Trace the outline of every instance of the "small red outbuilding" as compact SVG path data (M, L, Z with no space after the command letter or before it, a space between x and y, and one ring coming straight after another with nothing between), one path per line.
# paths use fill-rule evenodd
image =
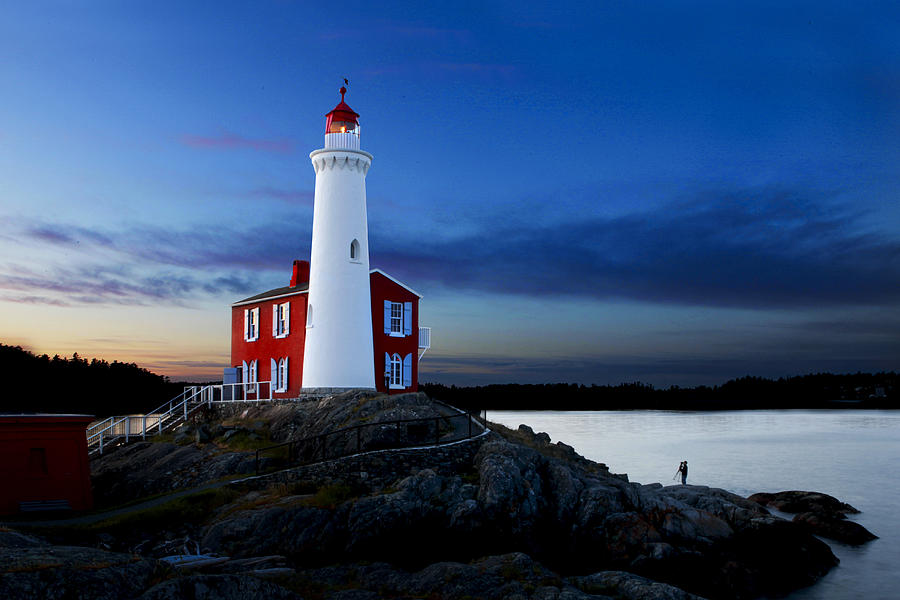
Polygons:
M62 509L86 510L92 507L92 500L89 463L85 430L94 417L87 415L48 414L0 414L0 508L0 514L14 514L23 510Z

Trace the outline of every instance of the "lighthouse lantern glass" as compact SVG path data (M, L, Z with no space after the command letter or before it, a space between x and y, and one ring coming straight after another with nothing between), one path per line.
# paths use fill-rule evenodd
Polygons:
M336 121L330 121L328 133L358 133L357 129L358 125L352 121Z

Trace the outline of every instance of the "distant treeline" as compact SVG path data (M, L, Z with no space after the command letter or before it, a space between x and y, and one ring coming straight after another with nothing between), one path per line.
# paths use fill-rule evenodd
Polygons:
M638 382L609 386L566 384L501 384L471 387L448 386L432 383L420 384L419 388L431 397L468 410L617 410L640 409L671 410L725 410L811 408L900 408L900 378L894 371L889 373L815 374L775 379L749 376L731 380L721 385L712 387L704 386L685 388L674 386L662 389Z
M0 379L2 386L0 393L0 412L5 413L74 413L95 415L99 417L146 412L156 408L183 390L183 384L169 382L167 377L157 375L133 363L93 359L89 361L76 353L70 358L35 354L18 346L0 345Z

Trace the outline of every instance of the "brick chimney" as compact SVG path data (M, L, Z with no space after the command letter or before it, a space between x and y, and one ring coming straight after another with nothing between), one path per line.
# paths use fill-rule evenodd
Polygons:
M290 286L292 287L309 282L310 265L310 261L300 260L293 260L293 268Z

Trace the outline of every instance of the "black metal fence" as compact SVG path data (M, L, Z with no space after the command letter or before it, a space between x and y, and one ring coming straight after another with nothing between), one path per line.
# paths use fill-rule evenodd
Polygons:
M313 463L329 459L334 459L374 450L391 449L443 444L470 438L481 433L485 429L475 413L461 413L431 417L365 423L258 449L255 458L255 471L257 475L263 470L270 470Z

